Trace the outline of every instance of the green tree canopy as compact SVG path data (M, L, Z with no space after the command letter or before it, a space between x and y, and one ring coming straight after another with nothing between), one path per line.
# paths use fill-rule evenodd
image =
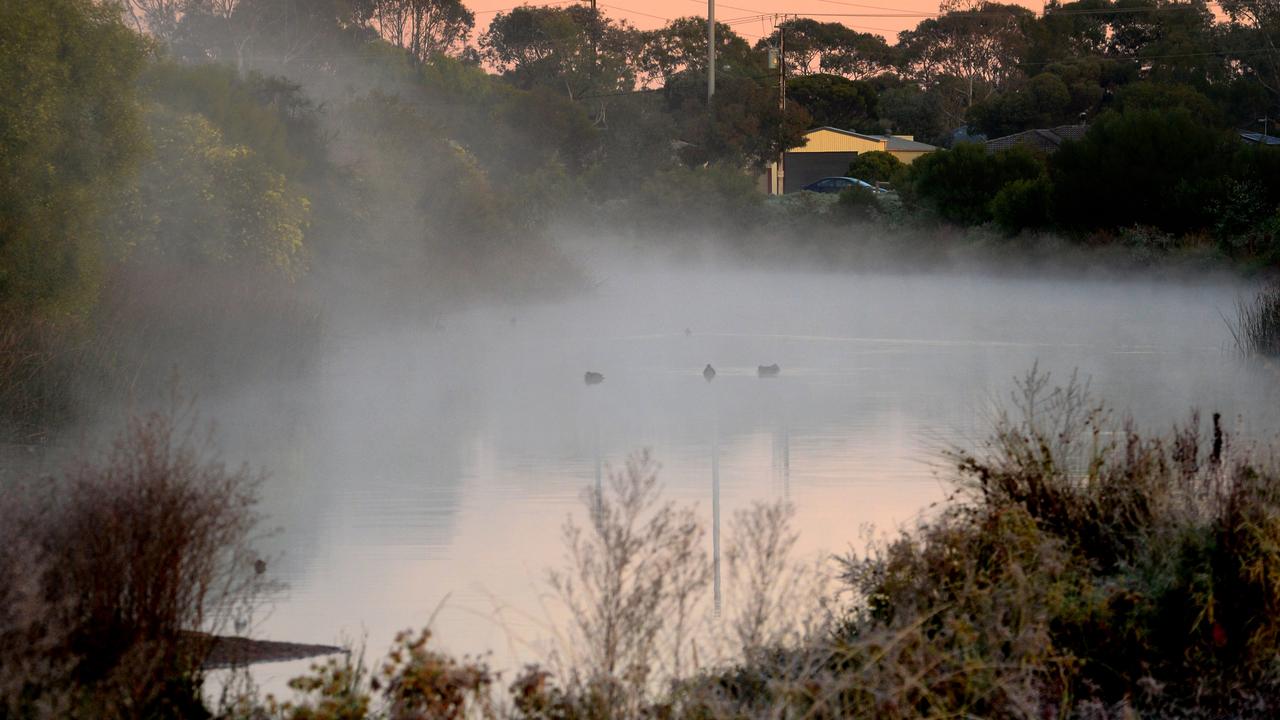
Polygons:
M459 0L352 0L354 20L375 29L386 40L410 52L415 58L424 61L438 55L453 55L461 52L475 24L475 15Z
M1082 142L1065 144L1050 160L1050 173L1054 187L1055 220L1063 227L1083 230L1124 227L1136 224L1153 226L1172 232L1184 232L1205 228L1209 223L1208 208L1221 196L1230 158L1240 142L1217 129L1199 122L1186 108L1177 107L1161 110L1138 109L1104 114L1090 128Z
M0 308L69 313L83 309L91 299L97 278L96 266L103 242L99 219L115 188L134 166L144 147L135 83L148 51L146 42L123 24L117 8L87 0L50 0L39 2L0 2L0 164Z
M545 87L564 94L571 99L594 93L608 93L630 90L635 86L637 75L636 58L640 51L641 36L629 24L608 19L584 5L564 6L524 6L496 14L487 31L480 38L481 55L519 88Z
M705 17L683 17L672 21L662 28L643 33L643 46L639 58L643 78L649 81L665 80L680 72L689 71L705 74L708 59L707 24ZM763 73L764 69L758 53L753 52L747 41L735 33L730 26L718 22L716 28L717 69L733 73Z
M811 74L791 78L787 84L787 94L789 99L804 106L812 117L815 125L851 129L857 128L870 129L876 117L878 97L873 86L866 81L854 81L837 75L821 74Z
M248 146L227 144L219 130L201 115L154 108L147 117L154 150L143 167L134 204L137 214L127 222L131 260L142 262L169 262L195 269L208 264L264 268L292 281L306 270L304 236L310 213L310 202L291 187L284 176L268 167Z

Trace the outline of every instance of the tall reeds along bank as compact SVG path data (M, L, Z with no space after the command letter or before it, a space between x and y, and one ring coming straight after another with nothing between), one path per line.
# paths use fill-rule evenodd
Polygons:
M1227 321L1238 348L1244 355L1258 355L1275 358L1280 356L1280 280L1273 280L1265 286L1250 300L1242 298L1237 300L1235 322Z
M957 478L952 502L911 529L843 559L843 576L855 602L827 639L798 653L781 654L770 664L748 664L705 680L720 702L718 715L880 718L1209 717L1274 717L1280 710L1280 477L1272 450L1237 446L1214 415L1210 424L1195 415L1163 436L1147 436L1090 401L1079 383L1051 390L1046 376L1033 372L1023 381L1012 412L1001 416L990 439L975 449L951 453Z
M231 470L211 457L181 414L154 413L132 418L103 458L82 461L63 475L0 491L0 633L0 716L20 718L181 718L207 716L200 697L202 668L214 635L247 616L267 581L254 567L257 557L250 546L259 520L255 509L258 478L245 469Z

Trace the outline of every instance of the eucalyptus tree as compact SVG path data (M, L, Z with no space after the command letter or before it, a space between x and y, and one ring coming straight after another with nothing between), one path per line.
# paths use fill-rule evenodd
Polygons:
M475 25L475 15L459 0L355 0L353 11L356 21L375 29L383 38L410 52L417 59L424 62L437 55L456 55L462 51Z
M945 78L958 79L963 104L967 107L995 92L1020 73L1019 64L1028 47L1027 27L1034 19L1034 13L1022 6L977 0L946 0L941 4L942 15L922 21L915 29L904 31L899 35L900 66L904 73L928 87Z
M586 6L574 5L567 7L541 6L523 6L496 14L488 29L479 39L480 56L516 86L523 89L550 88L572 99L579 99L584 96L624 92L634 89L637 79L637 61L642 45L642 35L624 21L615 21Z
M705 72L708 58L707 20L700 17L682 17L671 21L665 27L643 33L641 49L637 60L642 80L647 83L666 80L683 71ZM765 70L761 56L753 51L748 42L725 24L718 22L716 28L716 46L717 68L725 71L761 73Z
M879 34L858 32L840 25L842 29L831 33L828 38L819 61L819 67L824 72L835 74L853 80L865 80L894 70L897 52Z
M1263 112L1280 114L1280 0L1223 0L1218 4L1231 22L1223 35L1224 49L1230 61L1243 78L1256 83L1265 89L1267 95Z
M880 35L858 32L839 22L822 22L809 18L795 18L781 23L768 36L757 43L757 50L779 49L789 74L800 75L818 72L842 75L850 79L865 79L893 69L894 51Z
M1228 68L1220 53L1213 14L1204 0L1173 2L1169 0L1116 0L1114 7L1115 13L1110 19L1108 50L1114 56L1130 59L1139 64L1149 76L1155 79L1191 84L1203 88L1212 83L1222 81L1228 75Z
M870 131L879 131L876 127L878 96L874 87L870 82L853 80L837 75L814 73L793 78L787 85L787 98L806 107L816 125Z

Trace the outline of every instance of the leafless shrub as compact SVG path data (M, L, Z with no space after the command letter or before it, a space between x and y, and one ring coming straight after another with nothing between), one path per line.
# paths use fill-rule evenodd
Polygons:
M591 519L585 529L570 518L564 528L568 568L550 574L550 584L574 618L568 670L595 693L611 715L635 715L659 679L681 669L698 596L711 578L705 552L699 548L706 533L691 510L660 501L656 465L647 452L630 457L623 472L611 473L606 488L588 490L583 497ZM664 673L661 669L668 651L671 659Z
M798 536L790 524L795 508L784 502L757 502L749 508L736 513L730 523L726 556L727 582L727 629L736 645L735 656L750 660L766 650L797 646L827 628L828 574L821 566L802 563L795 558L794 549Z
M18 528L26 543L14 545L0 567L0 586L14 602L0 613L0 677L5 677L3 703L20 715L40 710L51 697L72 703L67 714L94 717L182 716L199 708L200 670L212 636L222 630L260 591L265 578L254 570L255 555L249 546L259 519L255 509L258 478L245 469L232 471L209 457L180 413L152 413L131 419L106 456L97 462L81 461L58 481L44 481L41 491L21 497L9 489L6 527Z

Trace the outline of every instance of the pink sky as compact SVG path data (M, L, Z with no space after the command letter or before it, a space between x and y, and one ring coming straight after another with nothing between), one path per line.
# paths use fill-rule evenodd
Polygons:
M752 43L771 32L773 19L758 17L765 14L792 14L809 17L825 22L840 22L858 31L878 33L894 42L899 31L913 27L924 18L938 12L938 2L930 0L871 0L865 3L845 0L732 0L728 3L716 2L716 19L721 22L729 21L734 30ZM706 17L707 0L597 0L599 8L609 17L625 19L640 29L658 28L677 17L693 15ZM466 4L476 13L477 31L482 32L496 12L521 4L512 0L475 0ZM1018 0L1022 4L1038 11L1042 9L1042 3ZM568 4L568 2L550 2L535 0L527 4Z

